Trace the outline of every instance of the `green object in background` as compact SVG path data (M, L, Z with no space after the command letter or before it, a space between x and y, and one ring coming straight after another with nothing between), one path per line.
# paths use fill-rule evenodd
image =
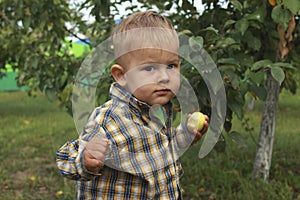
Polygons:
M21 90L25 90L28 88L26 87L19 87L16 82L17 72L11 71L5 73L4 78L3 76L0 80L0 91L10 91Z
M83 55L85 52L90 51L90 50L89 46L85 44L82 42L79 41L77 42L72 43L72 48L70 50L74 55L75 57L79 57Z
M18 74L18 72L13 70L10 65L7 64L5 67L6 67L6 70L3 70L4 76L5 77L0 78L0 91L11 91L22 90L26 90L29 88L24 86L23 87L19 87L16 82L16 78ZM75 57L79 57L83 55L84 53L85 52L90 50L88 46L88 45L85 44L81 42L75 42L72 44L72 48L69 50L73 53Z
M10 91L21 90L25 90L28 88L26 87L19 87L16 82L16 78L18 73L12 69L10 65L6 65L6 69L7 70L3 71L4 75L1 79L0 77L0 91Z

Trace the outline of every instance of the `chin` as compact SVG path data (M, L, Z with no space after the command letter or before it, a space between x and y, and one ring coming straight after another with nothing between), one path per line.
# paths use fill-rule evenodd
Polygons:
M171 99L166 100L160 100L154 101L148 104L152 105L159 104L159 105L163 105L167 104L170 100Z

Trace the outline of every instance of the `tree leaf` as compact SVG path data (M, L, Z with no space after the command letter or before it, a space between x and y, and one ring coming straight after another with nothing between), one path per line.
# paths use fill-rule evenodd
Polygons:
M279 83L281 85L285 78L285 74L283 70L279 67L275 66L274 65L271 69L271 74L275 80L277 80Z
M240 10L238 11L242 11L243 7L241 3L237 0L232 0L229 2L231 2L235 9Z
M235 45L235 44L239 45L238 44L233 38L229 37L222 39L218 41L217 42L216 47L226 48L227 47L231 45Z
M234 20L230 20L232 19L228 20L227 20L224 25L224 29L233 24L237 22Z
M204 41L202 37L200 36L196 36L198 37L190 37L189 40L189 44L192 49L192 50L197 51L199 51L203 46Z
M272 66L275 66L288 69L293 69L294 70L297 68L293 67L294 66L290 63L287 63L280 62L272 64Z
M300 1L298 0L283 0L283 3L292 13L297 14L300 10Z
M271 16L274 21L275 22L280 24L286 29L290 20L291 12L287 9L282 9L282 6L280 5L278 5L274 7L272 11Z
M271 60L265 59L266 60L261 60L256 62L252 65L251 70L259 70L259 69L267 67L267 66L272 64L272 61Z
M188 36L192 36L193 34L191 31L191 30L186 29L180 32L180 33Z
M255 72L250 71L249 74L250 79L255 83L257 84L255 85L259 85L263 84L266 79L266 75L265 71L261 71Z
M244 138L241 134L242 133L240 133L236 131L230 131L232 132L228 133L228 137L234 142L244 147L248 146L246 144L246 142Z
M265 19L267 13L266 12L266 8L262 6L258 8L252 13L247 14L246 12L245 17L245 18L249 20L260 21L258 22L264 23L264 19Z
M240 31L243 36L244 34L248 28L249 27L249 23L247 19L242 19L236 22L238 23L235 24L235 28L239 31Z
M239 62L235 59L233 58L222 58L218 59L217 63L220 64L230 64L234 65L239 66Z
M201 32L208 31L210 31L216 34L217 35L218 34L218 30L213 27L209 26L211 27L207 27L207 28L201 30Z
M242 119L243 117L243 108L244 102L242 98L237 92L233 91L231 93L230 91L228 95L227 102L228 106L232 112L234 112L239 119Z
M249 90L253 92L257 97L263 101L265 101L267 96L267 91L265 87L263 86L256 86L258 85L251 83L253 84L249 84Z
M261 48L261 43L260 39L256 38L258 37L253 36L253 35L250 31L246 31L245 36L244 34L243 41L245 41L247 43L248 47L249 47L254 50L257 51Z

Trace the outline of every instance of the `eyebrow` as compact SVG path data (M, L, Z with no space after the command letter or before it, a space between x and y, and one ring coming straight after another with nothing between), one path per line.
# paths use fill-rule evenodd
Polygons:
M142 64L142 65L147 64L160 64L162 63L157 61L157 60L150 58L149 58L145 59L145 60ZM179 64L180 60L179 58L171 58L173 59L165 60L167 63L174 63L178 62Z
M174 59L173 59L168 62L174 63L177 62L180 62L180 59L178 58Z

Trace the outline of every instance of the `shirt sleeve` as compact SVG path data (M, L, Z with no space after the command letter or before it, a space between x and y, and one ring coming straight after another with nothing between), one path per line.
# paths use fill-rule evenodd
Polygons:
M84 130L79 139L73 140L67 142L60 148L56 154L56 160L57 166L61 174L65 177L74 180L92 180L96 176L101 174L102 167L97 174L88 172L84 165L84 161L83 154L84 156L85 147L88 141L92 138L100 134L100 126L97 120L97 111L94 111L89 120Z
M191 134L188 130L185 122L182 122L179 126L175 128L175 137L177 144L180 149L184 149L189 148L193 141L192 132Z
M63 176L71 179L76 180L80 179L80 177L77 171L75 161L78 154L78 140L72 140L67 142L57 151L56 156L56 160L57 166L60 172Z
M56 156L56 160L57 166L62 176L63 176L69 179L76 180L89 180L93 179L96 175L101 175L101 173L95 174L88 172L86 168L84 166L83 154L84 148L80 149L81 144L79 139L75 139L77 140L72 140L67 142L57 151Z

